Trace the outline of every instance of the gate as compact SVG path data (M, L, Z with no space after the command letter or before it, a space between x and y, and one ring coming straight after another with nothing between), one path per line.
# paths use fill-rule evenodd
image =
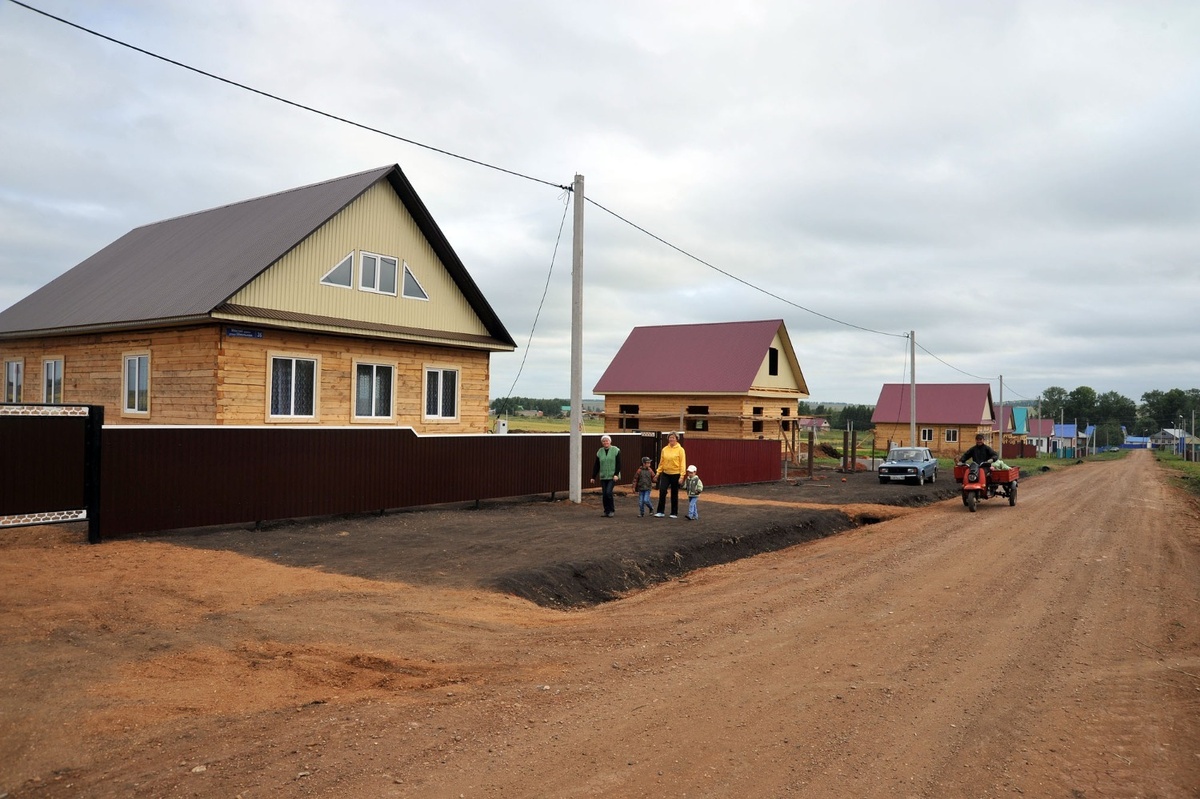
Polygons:
M84 406L29 404L0 404L0 528L88 520L88 542L99 542L101 430L103 425L103 406Z

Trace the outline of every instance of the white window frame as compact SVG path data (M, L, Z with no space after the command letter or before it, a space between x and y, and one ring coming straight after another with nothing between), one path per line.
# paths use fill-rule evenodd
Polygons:
M934 428L920 428L919 439L923 444L934 441Z
M383 422L392 421L395 417L397 364L393 362L365 360L355 359L352 364L353 391L351 413L352 421L359 422ZM363 415L359 413L359 372L360 368L371 368L371 413ZM390 371L387 377L389 390L387 414L379 413L375 405L376 386L380 383L379 372L382 368Z
M354 279L355 273L354 269L355 253L352 251L337 262L337 264L326 272L319 281L321 285L350 290L354 289ZM348 283L344 284L336 282L330 280L330 276L339 269L343 267L349 261L350 273Z
M320 402L321 356L309 353L279 352L268 352L266 370L266 412L268 421L291 423L318 422L320 417ZM299 362L311 362L313 371L311 406L311 413L295 414L296 402L296 382L297 370L295 365ZM292 365L289 381L289 413L275 413L275 367L277 361L290 361Z
M456 421L459 417L461 382L461 372L457 367L436 365L426 365L423 370L423 387L422 400L423 418L430 421ZM446 415L445 410L445 378L446 374L453 374L455 379L454 394L454 407L452 415ZM430 396L431 380L431 375L437 375L437 388L435 398ZM436 406L431 414L431 399L435 399Z
M365 251L360 251L359 289L366 292L375 293L391 296L397 296L400 260L394 257ZM392 269L392 290L388 291L380 288L381 267L384 261L390 262ZM373 283L369 285L366 264L367 258L375 259L375 265L373 271Z
M147 351L122 353L121 400L122 416L145 417L150 415L151 371L151 353ZM131 391L130 378L130 363L135 365L135 385Z
M24 362L23 358L4 359L4 380L2 401L8 403L22 403Z
M947 443L957 443L959 439L958 433L960 432L955 428L947 428L945 432L945 439Z
M48 404L61 404L63 400L64 360L62 356L43 357L42 386L42 402ZM57 379L57 392L55 396L52 380Z
M401 289L402 296L407 299L412 299L420 301L429 301L428 293L412 271L406 262L402 262L403 266ZM408 278L411 278L413 282L421 293L420 295L410 294L407 288Z

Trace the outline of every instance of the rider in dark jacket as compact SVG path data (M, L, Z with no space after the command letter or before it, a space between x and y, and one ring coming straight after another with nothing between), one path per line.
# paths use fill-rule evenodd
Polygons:
M973 462L980 464L990 463L998 458L996 451L986 444L982 434L977 434L975 438L976 442L974 446L963 453L959 460L963 464L967 464Z

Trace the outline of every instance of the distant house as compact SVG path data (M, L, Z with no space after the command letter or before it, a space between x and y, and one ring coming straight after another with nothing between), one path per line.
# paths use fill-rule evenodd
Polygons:
M1079 429L1077 423L1069 424L1054 424L1053 433L1050 444L1050 453L1066 458L1079 457L1087 454L1087 435Z
M1027 435L1027 442L1036 446L1038 453L1047 454L1051 452L1051 445L1054 435L1054 423L1052 419L1030 418L1027 423L1028 430Z
M683 430L688 436L752 439L791 436L799 402L810 395L783 321L777 320L638 327L633 329L595 386L594 392L604 397L605 429L610 432L637 430Z
M975 434L983 434L988 444L996 448L999 439L992 431L996 419L989 384L916 384L916 410L917 442L911 441L910 384L884 384L871 419L877 442L887 441L896 446L926 446L940 456L953 457L973 446Z
M1149 444L1152 448L1166 450L1182 455L1190 447L1194 446L1195 438L1191 436L1183 429L1164 428L1158 432L1149 436Z
M290 424L411 426L419 432L484 432L488 429L489 354L516 349L513 341L399 167L392 165L136 228L0 314L0 357L5 363L7 401L105 405L107 423L238 425Z

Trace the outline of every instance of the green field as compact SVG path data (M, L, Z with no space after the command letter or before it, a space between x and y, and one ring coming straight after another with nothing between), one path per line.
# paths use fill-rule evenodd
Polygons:
M509 433L566 433L570 431L570 418L507 416ZM599 418L584 418L584 433L603 433L603 420ZM495 431L497 418L493 413L489 421L489 429Z

